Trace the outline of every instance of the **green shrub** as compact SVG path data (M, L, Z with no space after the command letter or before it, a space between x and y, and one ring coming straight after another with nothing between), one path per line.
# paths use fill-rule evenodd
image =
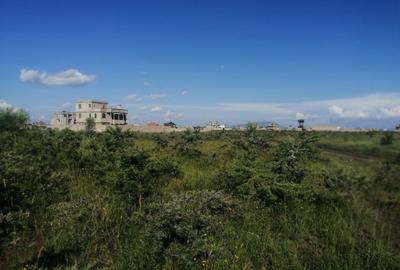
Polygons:
M125 132L118 128L111 128L101 133L89 131L53 130L26 126L26 118L13 111L4 112L0 118L0 269L295 269L398 269L400 264L398 253L400 202L400 188L397 134L393 135L391 147L379 146L379 140L383 133L320 133L323 143L319 144L324 150L322 159L314 144L316 137L313 132L264 132L251 127L245 131L232 131L201 133L197 130L173 134L152 134ZM4 125L7 116L13 119L10 126Z
M393 140L394 134L393 132L385 132L383 136L382 136L380 141L381 145L389 145L393 144Z
M316 137L312 135L309 135L305 132L301 132L292 140L284 141L279 144L274 154L273 161L273 172L278 175L279 179L283 181L287 181L297 183L299 183L303 181L306 175L307 171L305 164L316 156L317 154L313 144L316 140Z
M203 191L199 192L191 192L173 195L170 201L151 204L146 208L145 217L145 234L152 247L151 251L157 260L160 268L185 269L201 268L211 259L218 248L215 244L215 239L219 237L227 220L238 216L238 204L233 198L220 192L208 191Z
M221 189L233 193L239 193L238 188L245 183L251 179L254 173L249 167L244 165L239 160L223 166L219 169L219 173L214 180L214 185L217 189Z
M29 119L29 115L23 111L21 110L17 110L13 108L1 108L0 111L0 132L4 132L7 131L11 132L18 131L25 128Z

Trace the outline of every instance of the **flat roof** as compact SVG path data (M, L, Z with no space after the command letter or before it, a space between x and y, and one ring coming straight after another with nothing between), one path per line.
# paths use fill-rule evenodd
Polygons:
M95 103L108 104L108 102L99 100L88 99L90 100L79 100L75 102L78 103L87 103L85 102L90 103Z
M110 107L106 109L117 111L126 111L127 113L128 110L124 108Z
M67 114L65 113L70 114L74 114L77 112L65 111L57 111L54 113L61 114Z

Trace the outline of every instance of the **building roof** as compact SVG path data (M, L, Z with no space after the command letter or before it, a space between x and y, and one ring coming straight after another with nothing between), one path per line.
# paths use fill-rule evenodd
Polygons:
M159 126L158 123L152 121L152 122L147 123L147 126L150 127L154 127Z
M90 100L79 100L75 102L78 103L95 103L108 104L108 102L99 100L88 99Z

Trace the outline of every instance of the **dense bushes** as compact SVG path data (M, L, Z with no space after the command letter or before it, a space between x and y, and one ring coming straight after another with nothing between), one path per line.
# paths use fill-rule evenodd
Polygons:
M26 127L29 117L25 112L21 110L17 110L13 108L3 108L5 109L0 109L0 132L13 132L21 130Z
M231 197L222 193L209 191L203 191L201 192L191 192L180 194L174 194L170 200L166 202L155 203L148 206L144 214L143 223L146 238L151 244L151 252L155 259L159 261L159 267L177 269L188 269L201 268L207 264L212 258L219 247L215 245L216 239L220 239L226 223L234 217L239 217L238 203Z
M321 155L316 147L316 134L304 132L263 132L250 127L245 131L231 131L204 133L190 131L180 134L141 134L112 129L97 134L89 126L84 132L58 131L26 126L26 115L6 110L0 117L0 246L0 268L57 269L303 269L396 269L400 266L398 224L400 212L399 164L392 154L385 163L370 164L363 160L340 159L334 156ZM369 134L342 134L347 144L359 138L374 140L373 147L379 147L379 133ZM381 147L388 151L399 141L394 134L392 145ZM13 125L3 124L11 118Z
M381 138L381 145L389 145L393 143L393 141L394 133L390 132L385 132L383 136Z
M309 135L305 132L298 132L293 139L286 142L281 142L277 148L274 154L273 163L273 172L278 175L281 180L298 183L302 182L306 175L306 169L305 164L317 156L317 153L313 147L313 143L316 141L316 137L312 135Z

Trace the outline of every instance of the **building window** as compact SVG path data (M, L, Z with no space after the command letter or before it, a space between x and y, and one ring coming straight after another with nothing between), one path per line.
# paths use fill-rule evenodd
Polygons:
M94 117L95 118L97 118L97 114L95 112Z
M81 104L78 104L78 108L81 109Z
M102 118L106 119L104 118L106 118L106 114L104 113L102 113Z
M91 104L89 104L89 108L91 108Z
M89 118L91 118L91 113L89 113Z
M81 114L79 113L78 117L81 118Z

